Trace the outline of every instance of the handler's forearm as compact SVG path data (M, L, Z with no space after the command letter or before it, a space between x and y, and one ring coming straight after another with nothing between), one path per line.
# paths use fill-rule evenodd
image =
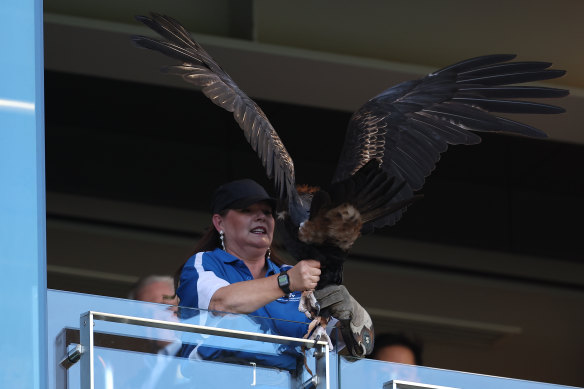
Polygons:
M250 313L283 296L284 292L278 287L277 279L277 275L273 275L268 277L234 283L218 289L213 295L209 305L209 309L213 310L237 313Z

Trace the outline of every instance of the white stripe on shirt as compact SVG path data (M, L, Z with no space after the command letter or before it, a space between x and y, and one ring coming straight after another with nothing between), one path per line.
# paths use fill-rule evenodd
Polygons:
M227 281L216 276L214 272L204 270L202 260L204 252L198 252L195 257L194 266L199 275L199 278L197 282L198 304L198 308L205 309L209 309L209 304L212 297L219 288L230 285Z

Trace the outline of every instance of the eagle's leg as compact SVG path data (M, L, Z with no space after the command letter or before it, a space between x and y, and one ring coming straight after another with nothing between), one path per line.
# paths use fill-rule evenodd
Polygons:
M330 319L330 315L320 315L320 305L314 295L313 291L306 291L302 293L299 305L299 311L303 312L312 321L309 325L308 330L304 337L305 338L318 341L319 340L327 341L329 345L329 349L333 350L332 342L326 331L326 328Z
M298 309L305 314L308 318L313 319L320 314L320 305L317 300L312 289L307 291L302 292L300 300Z
M327 342L331 352L334 349L330 338L326 331L328 323L332 317L329 316L316 316L309 325L308 331L302 338L313 340L316 342L321 340Z

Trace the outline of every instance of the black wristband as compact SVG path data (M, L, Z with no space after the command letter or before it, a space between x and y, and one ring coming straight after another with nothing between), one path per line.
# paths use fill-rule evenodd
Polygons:
M289 277L287 273L287 271L282 271L277 277L278 285L281 290L285 293L289 294L293 292L290 290L290 282Z

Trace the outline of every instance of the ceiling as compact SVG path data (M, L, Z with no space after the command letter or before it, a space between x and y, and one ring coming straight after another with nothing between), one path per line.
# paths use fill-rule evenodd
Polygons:
M153 11L168 14L184 24L251 97L275 101L351 111L381 90L398 82L422 76L440 67L474 56L496 53L516 53L519 60L537 60L553 62L553 67L567 70L566 76L553 81L554 85L570 89L571 96L553 102L567 109L566 114L541 117L526 117L525 121L545 130L551 139L584 144L584 131L580 128L584 118L584 51L574 49L574 42L584 41L584 27L579 17L584 13L584 3L568 0L550 2L537 0L492 1L434 0L404 1L246 1L238 0L204 1L131 1L72 2L68 0L46 0L45 5L46 67L50 69L188 88L183 81L156 73L161 66L171 64L168 59L132 48L128 38L131 33L154 34L133 19L134 15Z

